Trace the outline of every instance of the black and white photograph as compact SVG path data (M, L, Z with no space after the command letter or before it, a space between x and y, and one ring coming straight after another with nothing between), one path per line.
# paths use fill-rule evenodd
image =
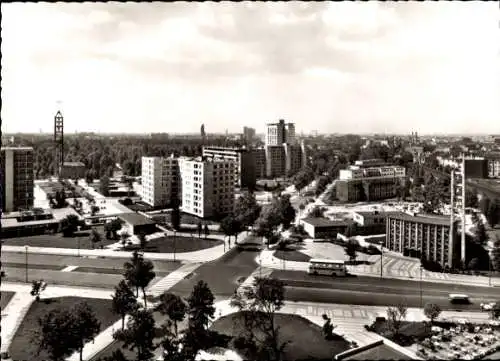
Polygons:
M383 1L18 2L1 3L1 285L1 361L181 361L474 360L500 360L500 3L496 1Z

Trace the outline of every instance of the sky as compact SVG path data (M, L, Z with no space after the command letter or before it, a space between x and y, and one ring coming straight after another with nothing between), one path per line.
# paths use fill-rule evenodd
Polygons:
M194 133L204 124L206 132L241 132L244 125L263 133L266 123L283 119L295 123L297 132L348 133L500 133L500 10L497 2L372 2L208 3L13 3L1 5L2 67L2 132L52 132L54 114L60 109L64 116L66 132L141 132Z

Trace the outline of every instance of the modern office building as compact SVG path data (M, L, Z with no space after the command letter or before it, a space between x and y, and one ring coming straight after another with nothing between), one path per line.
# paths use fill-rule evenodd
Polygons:
M397 193L397 187L405 180L405 168L400 166L388 166L370 167L362 168L361 165L354 165L344 170L340 170L339 179L336 184L336 188L337 198L341 201L346 202L369 201L380 200L395 197Z
M500 153L491 153L486 156L488 172L488 177L491 178L500 178Z
M179 163L177 158L172 156L168 157L142 157L142 170L141 174L142 182L142 200L153 207L170 205L174 199L179 199L180 195L180 188L181 184L180 179Z
M179 164L182 187L182 211L196 216L202 218L209 218L214 217L219 218L234 211L235 191L235 183L236 163L231 160L206 157L196 158L192 158L180 157Z
M33 207L34 201L34 190L33 147L1 147L2 172L1 176L2 180L2 212L8 212L29 210Z
M85 175L87 168L84 163L80 162L64 162L61 168L60 173L61 178L66 179L80 179L85 177Z
M230 160L236 162L235 173L235 186L243 188L254 188L256 183L256 159L253 151L245 148L227 147L205 146L203 148L203 156L209 158Z
M399 252L408 255L412 255L418 257L424 256L427 260L436 262L443 267L447 266L452 267L455 261L454 252L456 248L452 237L450 237L450 216L426 215L411 215L401 212L388 214L386 221L386 238L385 247L392 251Z
M255 138L256 134L256 132L254 128L248 127L245 126L243 129L243 141L246 142L247 145L251 145L253 142Z

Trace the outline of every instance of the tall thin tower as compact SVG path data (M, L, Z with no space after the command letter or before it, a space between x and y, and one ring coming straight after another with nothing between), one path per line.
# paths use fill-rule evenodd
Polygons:
M458 215L460 220L461 234L460 240L461 248L461 259L462 265L465 265L466 259L465 224L465 159L463 155L460 163L457 168L452 171L451 178L451 202L450 237L454 237L454 224L455 216Z
M54 134L55 156L54 158L55 162L55 173L56 177L60 177L60 173L64 160L64 119L62 115L61 111L58 110L54 118Z

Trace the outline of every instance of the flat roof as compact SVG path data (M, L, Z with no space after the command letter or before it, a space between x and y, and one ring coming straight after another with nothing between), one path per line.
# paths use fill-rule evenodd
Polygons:
M355 211L354 213L358 214L364 217L371 216L379 215L381 216L385 216L387 212L383 211Z
M450 225L450 217L446 216L427 214L418 214L414 216L407 214L403 212L393 212L387 215L388 218L397 219L412 222L421 223L425 223L439 225Z
M130 212L132 213L128 213L120 214L118 217L124 221L134 226L147 225L153 225L156 223L155 222L148 218L138 213L134 213Z
M25 151L29 150L33 150L33 147L14 147L8 146L6 147L1 147L1 150L25 150Z
M316 217L309 217L311 218L306 218L302 219L302 221L307 223L316 227L320 227L339 226L345 226L349 224L350 222L343 220L331 220L326 218Z
M339 355L335 358L338 360L413 360L413 358L403 353L388 345L383 342L378 342L373 344L366 347L360 347L358 350L356 349L349 350L345 355Z

